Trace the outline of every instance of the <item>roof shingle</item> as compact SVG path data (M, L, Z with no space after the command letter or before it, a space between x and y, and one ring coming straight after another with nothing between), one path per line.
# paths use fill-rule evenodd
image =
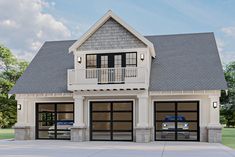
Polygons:
M156 52L156 59L152 59L150 84L149 91L164 91L199 90L219 90L227 88L226 82L224 78L222 67L213 33L198 33L196 34L163 35L161 36L147 36L145 37L154 44ZM67 93L67 69L73 69L74 65L73 54L68 54L68 49L76 40L69 40L67 41L58 41L46 42L39 51L26 70L9 93L11 94L24 93Z

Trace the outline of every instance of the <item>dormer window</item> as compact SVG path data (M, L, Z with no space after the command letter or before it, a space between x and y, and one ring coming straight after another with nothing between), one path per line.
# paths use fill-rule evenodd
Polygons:
M90 54L86 56L86 68L89 68L87 69L92 68L97 68L97 57L96 56L98 55L94 54Z
M136 77L137 75L137 68L136 70L137 64L137 52L129 52L125 53L113 53L93 54L87 54L86 57L86 78L91 79L98 78L98 82L103 84L104 83L124 83L124 78L127 77Z
M135 52L127 52L127 53L103 54L87 54L86 57L86 67L87 69L98 68L106 68L123 67L137 67L137 53Z
M137 67L137 53L135 52L129 52L131 53L126 53L126 67Z
M89 54L87 55L86 56L86 69L88 69L86 72L86 78L97 78L97 73L92 70L93 69L97 68L97 55L95 54Z
M137 67L137 53L135 52L128 52L130 53L126 53L126 67L127 67L125 71L126 73L125 72L125 77L136 77L137 75L137 69L134 67Z

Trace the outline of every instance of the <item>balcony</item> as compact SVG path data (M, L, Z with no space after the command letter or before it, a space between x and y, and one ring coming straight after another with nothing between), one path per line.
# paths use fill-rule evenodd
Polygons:
M116 89L116 90L123 89L121 90L130 89L146 89L147 87L147 79L146 79L148 75L147 70L147 68L141 67L122 67L118 68L103 68L81 69L69 69L68 72L68 90L72 91L75 90L101 90Z

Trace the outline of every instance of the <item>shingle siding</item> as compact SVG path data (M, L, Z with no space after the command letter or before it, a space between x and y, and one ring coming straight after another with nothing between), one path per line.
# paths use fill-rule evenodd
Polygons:
M131 33L121 25L114 20L114 19L111 18L105 22L101 27L84 42L77 50L81 50L79 51L86 50L99 50L116 49L135 48L141 48L146 47L146 45Z

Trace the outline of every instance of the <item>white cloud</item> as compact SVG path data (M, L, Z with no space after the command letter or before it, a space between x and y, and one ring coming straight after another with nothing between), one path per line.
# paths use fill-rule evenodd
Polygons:
M222 31L227 35L233 37L235 37L235 26L229 26L231 27L226 27L222 28Z
M67 39L71 37L71 32L62 21L57 19L50 14L43 12L43 9L56 6L55 2L48 3L42 0L13 0L15 1L7 0L0 0L0 43L4 44L12 50L18 57L26 59L30 61L45 40L58 40Z
M230 62L233 61L235 61L235 51L227 50L226 48L227 44L224 42L225 41L219 38L216 38L216 41L220 57L223 64L225 65Z
M31 46L31 50L36 51L40 48L41 44L41 42L37 41L36 42L32 42Z
M222 63L225 64L226 64L230 62L235 61L235 54L234 56L235 52L233 51L223 51L219 53L221 58Z
M8 19L0 21L0 26L7 28L16 28L17 26L16 22L13 20Z
M224 50L225 43L220 39L218 38L216 38L217 48L218 46L218 51L221 52Z

